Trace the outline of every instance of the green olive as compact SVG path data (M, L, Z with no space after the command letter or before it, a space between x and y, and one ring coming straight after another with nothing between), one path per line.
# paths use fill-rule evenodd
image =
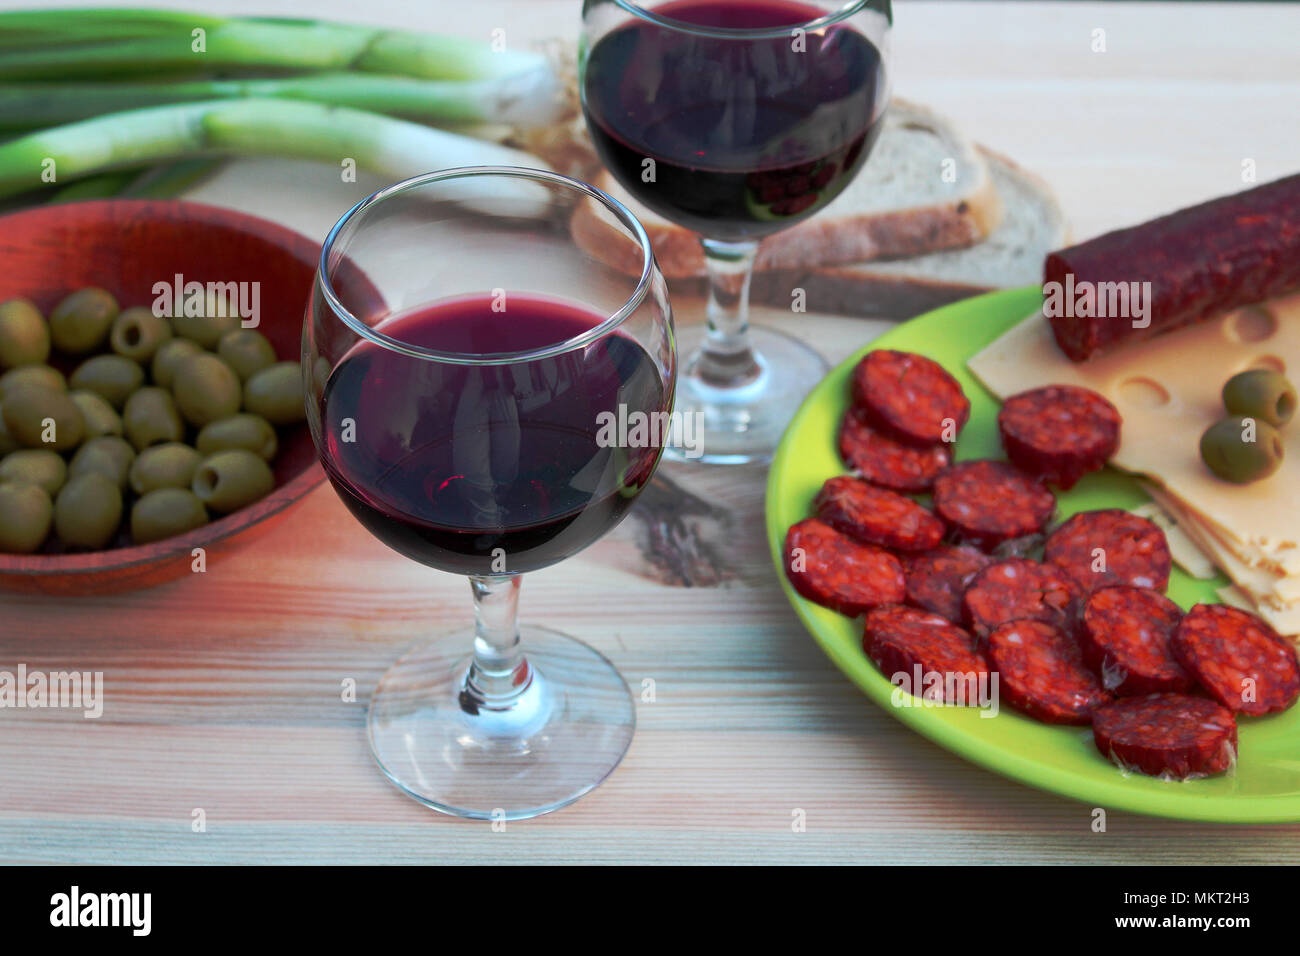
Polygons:
M230 417L240 411L241 387L239 377L232 368L216 355L204 353L187 358L177 367L172 389L179 411L190 424L200 428L212 422Z
M225 334L218 343L217 354L235 370L241 380L245 381L257 372L274 364L276 360L276 355L273 347L267 338L255 330L240 328Z
M167 319L157 316L147 308L134 307L125 310L116 317L110 332L110 343L114 352L143 365L149 363L160 347L173 338L172 326Z
M54 504L54 525L57 535L65 544L73 547L95 549L103 548L112 540L121 522L123 507L122 495L117 485L103 474L85 473L69 480L58 494Z
M194 341L205 349L215 349L222 336L231 331L240 328L242 320L236 309L214 296L207 296L202 307L204 315L179 314L172 317L171 322L177 336ZM195 307L192 303L187 311L194 311Z
M1204 462L1215 475L1227 481L1244 484L1265 478L1277 471L1284 457L1284 447L1280 433L1264 420L1238 416L1222 419L1207 430L1200 439L1200 453Z
M24 449L12 453L0 460L0 483L13 482L36 484L51 496L55 495L67 480L69 469L63 458L55 452L45 449Z
M4 422L3 415L3 402L0 400L0 456L6 455L21 448L21 446L9 431Z
M261 416L274 425L290 425L305 419L302 371L298 362L281 362L255 373L244 386L243 404L246 411Z
M174 383L175 371L179 364L190 357L202 353L204 349L196 343L187 339L172 339L160 347L154 357L151 367L151 373L154 384L160 387L170 389Z
M29 365L13 369L0 376L0 398L12 390L30 385L37 385L67 391L67 381L61 372L48 365Z
M74 389L91 391L103 397L116 409L123 408L129 396L144 384L144 371L138 363L114 353L92 356L75 369L69 379L69 385Z
M241 449L232 449L209 456L200 465L194 476L191 488L200 501L213 510L224 513L234 511L263 497L274 488L274 477L270 468L257 454Z
M143 494L159 488L189 488L195 473L203 458L193 447L177 442L148 447L139 454L130 470L130 482L133 492Z
M72 355L86 354L99 350L108 338L112 324L119 311L117 302L111 294L102 288L88 287L72 293L59 302L51 312L49 322L52 341L55 348Z
M1251 369L1233 376L1225 385L1222 392L1224 407L1233 415L1253 417L1274 426L1280 426L1290 421L1297 409L1297 391L1282 373L1267 369Z
M25 299L11 299L0 304L0 368L11 368L45 363L49 355L51 344L49 327L34 304Z
M97 473L112 480L120 489L125 490L129 472L136 456L135 451L127 441L117 436L102 436L88 441L75 453L68 467L69 478L88 473Z
M36 551L47 538L52 522L53 506L49 496L40 486L16 482L0 484L0 552L27 554Z
M202 502L188 489L174 488L160 488L144 495L134 505L131 515L131 533L135 544L145 544L191 531L207 523L209 516Z
M170 392L159 387L144 387L133 393L127 401L123 414L125 436L138 451L157 444L180 441L184 434L184 427Z
M99 394L86 390L72 391L69 396L81 411L86 424L86 438L94 438L107 435L120 436L123 432L123 423L116 410Z
M277 452L278 442L275 430L264 418L248 413L243 413L205 425L198 434L195 444L199 453L205 457L217 452L237 448L253 452L269 462Z
M5 397L2 412L7 430L19 444L28 448L42 448L54 451L71 450L80 444L85 432L85 422L80 410L66 392L43 386L28 386L9 391Z

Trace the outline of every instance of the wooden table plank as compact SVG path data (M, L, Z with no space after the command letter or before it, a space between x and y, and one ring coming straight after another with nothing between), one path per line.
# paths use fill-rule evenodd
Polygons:
M627 522L589 551L525 581L522 617L566 630L608 654L635 689L653 679L656 700L639 705L637 736L623 766L595 793L560 813L495 832L486 824L445 819L416 805L387 784L368 756L363 732L366 694L402 648L469 622L465 583L403 561L361 530L327 488L314 492L281 527L200 575L138 593L77 601L0 596L0 668L104 670L107 704L98 722L55 711L0 712L0 862L837 862L1254 863L1300 861L1300 826L1220 827L1110 814L1108 833L1092 833L1090 807L1023 787L976 768L912 733L866 701L810 641L781 595L762 534L763 469L705 469L668 465ZM1300 98L1295 9L1281 6L985 3L898 3L896 91L949 112L978 138L1041 174L1057 189L1079 237L1240 187L1240 160L1253 157L1262 180L1293 170L1300 134L1284 117ZM371 183L341 184L334 169L268 161L235 164L201 195L320 235ZM377 0L361 7L331 0L313 5L313 15L477 34L505 23L511 41L577 34L577 5L569 0L480 0L474 5ZM761 309L759 319L785 324L837 360L888 327L885 323ZM301 13L292 2L214 1L203 6L229 11ZM700 302L678 298L678 321L700 321ZM1109 53L1089 52L1091 29L1106 28ZM360 701L343 703L339 687L349 677L358 683ZM190 832L195 807L207 814L207 833ZM790 829L796 808L807 813L807 833Z

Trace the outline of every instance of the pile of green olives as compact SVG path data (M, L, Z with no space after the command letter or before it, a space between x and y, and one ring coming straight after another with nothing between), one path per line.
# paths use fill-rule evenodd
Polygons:
M275 483L271 464L280 446L277 429L303 421L303 388L298 362L279 361L269 340L224 309L206 309L212 316L159 316L147 307L122 308L107 289L89 287L74 291L55 304L47 318L33 302L19 298L0 303L0 552L31 553L43 550L94 549L151 542L194 530L215 516L233 512L269 494Z
M1279 372L1264 368L1253 368L1234 375L1224 386L1222 396L1224 407L1230 414L1207 429L1200 441L1201 457L1209 469L1217 476L1227 481L1242 484L1258 481L1275 473L1281 466L1284 456L1284 443L1280 431L1295 415L1298 405L1296 388Z

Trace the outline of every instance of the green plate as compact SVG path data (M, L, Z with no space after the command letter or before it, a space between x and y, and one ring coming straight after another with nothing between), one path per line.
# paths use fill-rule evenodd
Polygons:
M998 403L967 370L964 362L1040 305L1041 289L1032 287L985 295L936 310L893 328L836 368L809 396L793 419L774 458L767 487L766 512L769 543L783 588L803 623L833 662L874 701L908 726L956 754L1015 780L1104 808L1197 821L1252 823L1300 821L1300 707L1266 718L1240 718L1238 766L1231 774L1182 782L1122 773L1096 751L1089 728L1052 726L1033 721L1002 706L996 718L983 717L975 708L892 706L893 687L861 650L861 623L801 598L790 586L783 571L783 542L788 527L810 514L814 496L826 478L845 472L836 448L837 427L848 403L848 382L852 368L865 353L877 347L913 351L932 357L958 378L971 402L972 415L957 444L957 458L1002 457L995 421ZM1110 469L1087 478L1058 498L1060 515L1107 507L1131 508L1147 500L1133 477ZM1168 593L1181 607L1218 600L1215 590L1227 580L1198 581L1175 568Z

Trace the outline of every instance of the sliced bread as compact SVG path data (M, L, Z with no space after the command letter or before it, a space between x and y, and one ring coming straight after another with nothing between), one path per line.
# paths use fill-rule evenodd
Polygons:
M788 272L878 259L912 256L971 245L986 237L998 226L1003 211L987 164L971 142L949 122L925 107L895 98L886 116L884 130L861 172L839 197L812 219L769 237L761 243L756 269ZM662 271L669 279L703 276L704 260L695 235L641 206L605 172L595 183L628 206L646 227ZM637 269L637 258L627 238L585 204L578 205L571 223L576 242L591 255L624 272Z
M986 239L966 248L936 252L906 258L875 261L756 277L752 293L756 301L789 306L796 287L805 290L804 302L809 310L887 318L906 318L953 301L992 290L1040 282L1045 255L1069 242L1065 217L1048 184L1004 157L980 146L1005 211L1000 224Z

